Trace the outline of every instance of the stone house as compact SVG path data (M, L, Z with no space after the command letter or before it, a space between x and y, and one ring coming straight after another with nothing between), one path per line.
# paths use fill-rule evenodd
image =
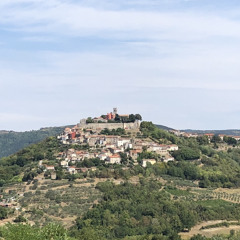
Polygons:
M54 171L55 169L55 167L54 166L50 166L46 165L45 168L46 172L47 170L51 171Z
M136 160L138 156L142 151L143 150L130 150L129 152L129 156L133 158L132 159Z
M106 163L115 164L120 164L121 162L121 158L119 154L115 154L111 156L108 156L106 159Z
M71 174L76 174L77 172L76 168L72 166L71 166L67 168L67 171Z
M155 165L156 161L155 159L143 159L142 161L142 165L143 167L147 167L147 165L148 163L153 165L154 163Z

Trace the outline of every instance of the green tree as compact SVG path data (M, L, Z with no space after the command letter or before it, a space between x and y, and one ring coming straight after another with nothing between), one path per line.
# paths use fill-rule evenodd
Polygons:
M66 240L70 239L68 238L66 229L65 229L60 225L52 223L49 224L45 226L40 230L40 234L42 239L46 239L61 240Z
M208 137L206 136L199 136L198 135L197 140L200 145L208 145L209 143Z
M8 212L6 208L2 207L0 207L0 218L1 220L7 218Z
M192 160L199 159L200 157L200 152L197 148L193 149L195 148L186 147L182 147L180 150L176 151L175 150L172 154L175 159L180 161L181 160Z
M116 115L114 120L117 122L120 122L121 120L120 116L117 114Z
M32 181L37 174L34 172L28 172L30 173L25 173L22 180L25 181Z
M237 144L237 140L236 139L232 137L224 136L223 139L223 141L229 144L230 145L236 145Z
M90 117L88 117L86 121L86 123L93 123L94 122L92 118Z
M42 240L41 235L40 237L38 229L36 229L28 224L11 224L9 223L5 225L5 226L2 230L2 237L6 240Z
M220 143L222 141L220 137L218 135L214 135L211 140L212 143Z
M131 122L135 122L136 119L134 114L130 114L129 117L129 121Z
M120 152L121 162L123 164L127 164L128 162L128 158L126 153L124 153Z
M135 114L135 118L136 120L140 120L141 121L142 120L142 116L139 114Z
M14 222L18 223L23 222L27 222L26 218L21 215L17 216L14 220Z

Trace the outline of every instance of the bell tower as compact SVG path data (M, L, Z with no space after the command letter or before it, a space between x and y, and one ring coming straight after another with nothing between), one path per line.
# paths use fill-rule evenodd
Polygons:
M113 114L116 115L117 113L117 108L113 108Z

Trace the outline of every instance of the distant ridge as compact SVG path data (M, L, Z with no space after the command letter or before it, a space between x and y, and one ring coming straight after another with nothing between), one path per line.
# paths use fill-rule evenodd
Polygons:
M231 135L236 136L240 136L240 129L234 129L218 130L197 130L189 129L185 129L183 130L179 130L181 131L189 133L195 133L199 134L212 133L218 135L218 134Z
M51 127L42 128L38 130L27 131L23 132L8 131L4 130L0 130L0 158L8 156L15 153L25 147L26 147L31 144L37 143L51 136L55 136L61 133L67 127L73 127L73 125L69 125L71 126Z
M168 130L166 131L172 130L176 130L174 129L163 125L155 124L155 127L156 125L159 129Z

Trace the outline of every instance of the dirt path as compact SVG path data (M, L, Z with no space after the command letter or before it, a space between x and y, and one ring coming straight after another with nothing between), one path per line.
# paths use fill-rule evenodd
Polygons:
M0 226L4 226L6 224L10 222L11 223L13 223L13 220L17 217L15 216L13 217L2 220L0 220Z
M240 230L240 226L236 226L232 225L234 226L225 227L221 227L210 229L202 230L201 234L207 237L210 237L214 235L221 234L229 234L231 230L239 231Z
M240 230L240 226L238 225L234 226L234 225L227 227L219 227L208 229L200 229L203 227L220 223L225 222L227 221L225 220L217 220L213 221L209 221L201 223L193 227L190 232L183 232L179 234L182 238L182 239L187 240L191 238L191 237L195 235L200 234L207 237L212 237L213 235L222 234L229 234L231 230L235 230L239 231Z

